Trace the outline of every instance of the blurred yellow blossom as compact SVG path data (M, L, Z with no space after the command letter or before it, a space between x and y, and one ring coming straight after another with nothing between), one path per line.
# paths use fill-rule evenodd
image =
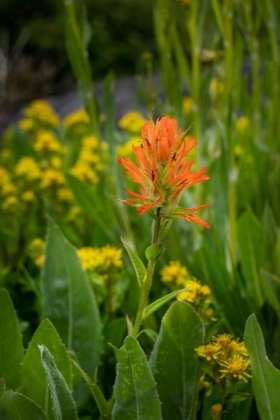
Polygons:
M93 270L97 268L101 263L102 265L102 259L100 251L98 248L88 247L84 247L78 250L77 250L82 266L85 270Z
M5 196L15 194L17 189L15 185L13 183L9 182L3 184L1 188L2 195Z
M192 98L188 96L187 96L183 98L183 113L186 115L190 114L193 109L194 105L194 102Z
M91 270L96 271L99 273L103 273L109 270L113 270L122 268L123 264L122 259L122 250L110 245L105 246L100 248L85 247L78 250L78 254L81 260L82 265L85 270Z
M10 175L9 173L4 167L0 166L0 186L4 185L11 182L10 179Z
M96 150L98 147L99 143L98 139L94 136L84 136L82 140L82 145L83 149L90 150Z
M24 118L20 120L18 124L19 128L24 131L31 131L34 127L34 121L30 118Z
M63 162L60 157L56 156L53 156L50 160L49 162L51 166L52 167L56 169L62 169L63 167Z
M35 200L35 195L33 191L31 190L26 190L28 191L23 192L21 196L22 200L26 202L34 202Z
M178 285L184 285L184 284L189 276L187 269L183 266L182 267L179 261L170 261L169 265L165 266L161 271L161 278L164 283L174 283Z
M31 157L23 156L16 165L15 167L15 171L16 175L23 177L25 177L28 181L32 181L40 178L41 176L41 171L39 166L36 161L32 158Z
M41 152L55 152L62 151L63 149L62 145L60 144L54 135L54 134L48 131L39 131L36 135L34 147L35 150Z
M73 167L71 168L70 173L82 181L88 181L93 184L97 184L99 180L99 179L96 173L90 166L87 162L83 162L85 161L79 159Z
M134 145L138 145L142 143L142 140L140 136L132 136L126 143L117 146L117 152L118 156L122 157L126 157L131 155L133 152L132 146Z
M42 174L40 185L41 188L47 188L53 186L59 186L65 184L65 179L63 173L53 168L47 168Z
M214 405L211 408L210 414L213 420L221 420L222 418L222 405L218 403Z
M136 111L131 111L126 114L120 119L118 123L119 127L126 131L133 133L140 133L142 126L146 123L146 119L139 113Z
M90 119L84 108L80 109L71 113L65 117L63 121L66 128L72 128L77 125L87 125L90 123Z
M177 295L177 299L181 300L185 300L191 303L192 303L201 298L203 299L210 295L212 293L211 292L210 288L206 285L201 285L199 281L194 278L195 279L185 281L184 285L187 289L186 291L181 293Z
M249 118L245 116L240 116L236 121L236 130L241 133L242 133L250 126L250 122Z
M31 103L29 107L24 110L24 115L27 120L33 120L33 125L34 123L43 124L55 128L59 125L59 120L58 116L50 105L44 100L36 100ZM21 122L21 128L27 131L34 127L29 126L31 123ZM24 127L25 124L25 129ZM28 130L27 129L28 126Z
M44 258L45 242L40 238L35 238L29 243L28 250L28 254L29 256L34 262L37 266L41 266L43 264Z
M2 204L3 211L4 210L14 211L17 208L18 204L18 200L16 196L12 195L11 195L5 199Z
M70 203L74 201L74 197L72 191L68 188L61 188L57 190L57 196L59 200Z

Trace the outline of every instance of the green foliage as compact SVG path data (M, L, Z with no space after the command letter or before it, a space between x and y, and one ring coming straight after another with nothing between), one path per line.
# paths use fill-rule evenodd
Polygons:
M48 420L42 409L34 402L23 394L10 390L4 394L0 400L0 416L1 420Z
M121 238L123 244L127 251L136 274L137 280L140 287L143 287L143 284L145 280L146 273L146 269L142 261L123 238Z
M55 361L57 367L63 376L69 388L72 389L72 366L65 347L52 323L46 318L40 325L34 334L30 343L29 344L23 363L23 377L25 378L21 390L24 394L43 408L49 419L55 419L54 415L47 377L41 361L41 356L38 347L44 345L49 349Z
M268 359L266 354L265 345L261 329L253 313L249 318L246 324L244 340L249 353L252 372L252 379L253 387L259 414L262 420L269 419L278 419L280 415L279 389L280 385L280 373L278 369L276 369Z
M198 402L199 380L201 371L199 365L194 349L203 344L204 338L204 328L201 320L198 315L192 307L186 303L180 301L173 304L164 316L159 334L152 352L150 362L150 366L156 380L160 399L162 403L162 409L163 419L197 419Z
M46 255L42 275L42 281L44 305L44 315L49 318L56 328L68 350L73 350L76 354L80 362L82 367L88 375L93 375L94 370L99 361L101 348L100 336L101 334L101 328L98 310L94 296L85 273L82 268L79 259L75 250L62 235L54 223L49 218L49 225L46 248Z
M49 351L47 347L43 345L39 345L41 356L43 366L46 373L47 381L50 391L52 399L53 404L54 420L78 420L78 417L75 403L71 395L70 391L64 378L61 373L58 369L56 365L55 361L52 355Z
M22 380L22 364L24 351L23 350L22 342L17 319L16 316L11 299L8 293L5 289L0 289L0 355L1 360L0 367L0 378L5 378L6 385L7 389L14 389L18 388Z
M127 418L131 418L139 420L154 420L161 419L161 412L160 403L155 382L146 360L146 356L135 338L128 336L125 340L122 348L117 351L117 375L114 389L116 401L114 407L112 415L113 420L119 420Z

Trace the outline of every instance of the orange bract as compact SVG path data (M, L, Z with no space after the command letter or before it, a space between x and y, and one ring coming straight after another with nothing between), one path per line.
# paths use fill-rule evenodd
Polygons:
M209 179L209 175L204 175L206 167L195 173L190 170L194 161L186 161L186 157L197 143L196 139L192 138L185 140L188 131L183 132L177 125L176 119L167 117L163 117L154 124L150 119L142 128L142 145L132 146L138 161L138 166L133 163L129 158L119 158L118 162L122 164L127 170L127 174L137 183L141 185L140 194L127 190L126 191L132 198L120 201L136 208L140 216L154 209L159 209L159 215L164 218L183 218L189 222L195 222L200 224L207 228L211 228L208 224L193 214L192 213L210 204L206 204L190 209L177 207L182 193L184 189L201 181Z

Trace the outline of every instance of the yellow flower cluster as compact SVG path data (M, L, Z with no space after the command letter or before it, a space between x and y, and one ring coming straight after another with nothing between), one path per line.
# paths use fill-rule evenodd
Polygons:
M78 250L78 254L80 258L82 265L84 269L90 271L94 271L99 274L105 273L109 271L114 271L122 269L123 265L122 256L122 250L110 245L105 246L100 248L92 247L84 247Z
M24 131L29 132L35 130L44 126L47 128L56 128L59 124L59 120L58 116L50 105L46 101L42 100L37 100L32 102L30 106L24 110L23 115L24 113L24 117L19 123L19 127Z
M209 296L211 292L210 288L206 285L201 285L200 282L195 279L191 280L187 280L184 285L187 289L187 290L181 293L177 296L177 299L181 300L185 300L188 302L192 303L196 302L200 299L204 299Z
M71 113L64 118L63 122L66 128L71 129L76 128L79 126L83 125L87 125L90 123L90 119L89 116L85 110L83 108Z
M146 119L139 113L136 111L131 111L126 114L119 120L118 124L120 128L130 133L140 133L141 131L142 126L146 123Z
M169 265L163 267L163 268L160 273L161 273L161 278L164 283L172 284L172 283L177 285L179 286L183 286L188 278L189 278L189 274L187 270L183 265L182 267L179 261L170 261Z
M19 177L24 178L28 181L33 181L41 178L41 170L39 165L35 160L34 158L26 156L23 156L18 162L15 167L15 174Z
M28 249L28 253L29 257L33 260L36 265L40 267L43 263L44 262L44 258L45 242L40 238L34 238L29 244Z
M48 131L38 131L38 133L36 133L34 145L34 149L39 152L60 152L64 151L64 149L60 143L58 141L52 132Z
M71 168L70 173L82 181L88 182L92 184L97 184L99 180L98 173L103 170L104 166L102 162L101 153L101 147L97 138L93 136L85 136L82 141L82 147L78 158L74 166Z
M239 342L239 340L234 340L230 334L223 334L213 337L212 341L208 345L201 346L196 349L197 354L201 359L205 360L208 365L206 370L209 374L209 363L212 377L217 380L224 378L228 379L230 382L235 383L239 380L247 382L247 378L251 377L248 371L250 364L248 352L245 346L244 342Z
M183 111L185 115L189 115L193 110L194 106L194 102L192 98L188 96L187 96L183 98Z
M235 124L237 132L242 133L244 133L250 126L250 122L249 118L245 116L242 116L237 119Z
M119 157L127 157L133 155L134 155L132 147L133 145L138 146L142 141L142 140L140 136L132 136L127 142L121 145L117 146L117 153Z
M210 414L212 419L215 420L221 420L222 418L222 411L223 409L222 404L216 403L218 404L213 405L211 408Z

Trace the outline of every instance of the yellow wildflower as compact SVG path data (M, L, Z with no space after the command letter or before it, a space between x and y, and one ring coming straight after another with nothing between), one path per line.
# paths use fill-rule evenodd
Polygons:
M74 175L74 176L82 181L88 181L93 184L97 184L99 180L99 179L95 172L94 171L87 162L85 162L79 159L73 167L71 168L70 173Z
M213 405L211 408L210 414L213 420L221 420L222 418L222 405L218 403L218 404Z
M84 149L91 150L96 150L99 144L99 143L98 139L94 136L84 136L82 140L82 146Z
M36 136L34 147L35 150L39 152L55 152L62 151L63 149L62 145L58 142L53 133L52 133L48 131L39 131Z
M80 154L79 159L80 160L86 163L91 164L98 164L100 161L100 157L95 153L90 152L92 151L82 150Z
M242 342L240 342L237 340L232 340L229 347L232 353L235 354L241 354L242 356L249 357L248 351L245 346L245 344L242 340Z
M53 186L57 186L65 184L65 179L63 174L55 169L51 168L49 168L44 172L43 172L40 185L42 189L43 188L47 188Z
M237 118L235 125L236 125L236 129L239 133L243 133L250 125L250 121L248 117L244 116Z
M177 295L177 299L186 301L190 303L194 303L196 299L196 294L194 290L187 290Z
M11 195L16 193L16 187L13 183L9 182L8 182L4 184L3 183L1 190L3 196Z
M40 123L45 124L54 128L58 126L59 124L59 120L58 116L50 105L44 100L36 100L31 103L31 104L24 112L25 117L27 117L27 119L33 119L37 122Z
M210 343L208 344L203 346L199 346L199 347L195 349L199 357L206 358L207 361L216 361L219 357L219 353L220 355L221 348L218 344Z
M185 281L185 282L184 286L188 289L184 292L180 293L177 297L177 299L181 300L185 300L191 303L194 303L197 299L202 298L204 298L211 294L211 289L207 286L202 286L199 281L198 281L194 278L195 279Z
M24 131L31 131L34 127L34 121L30 118L24 118L20 120L18 124L19 128Z
M72 128L77 125L87 125L90 123L90 119L86 111L82 107L82 109L76 111L66 116L63 121L66 128Z
M21 197L23 201L28 202L34 202L35 200L35 195L33 191L32 190L28 190L23 193L22 193Z
M123 264L122 259L122 250L110 245L107 245L101 248L102 256L104 260L104 267L108 268L109 269L113 268L117 269L121 268Z
M194 102L192 98L188 96L185 96L183 100L183 111L185 115L189 115L193 109L194 105Z
M178 285L184 285L185 282L189 275L187 269L181 265L179 261L170 261L169 265L164 267L163 268L160 273L162 277L161 278L164 283L174 283Z
M119 127L126 131L133 133L140 133L142 126L146 123L146 119L139 113L136 111L132 111L130 112L129 112L120 119L118 123Z
M95 269L103 263L103 258L101 255L100 249L96 248L88 247L84 247L78 250L77 250L82 266L85 270L93 270Z
M118 156L122 157L126 157L131 155L133 152L132 146L135 145L139 145L142 141L141 137L139 136L132 136L125 144L117 146L117 152Z
M213 341L217 344L223 349L228 349L229 345L230 346L232 338L232 335L228 334L221 334L216 337L213 338Z
M57 196L59 200L70 203L73 202L74 198L72 191L68 188L61 188L57 190Z
M220 365L224 367L223 369L220 369L220 373L222 373L221 378L225 377L226 375L229 379L234 380L242 380L246 382L247 382L247 378L245 377L251 377L251 375L246 372L250 365L250 363L249 359L245 359L240 355L232 355L234 356L227 361L225 360L220 362Z
M53 168L58 169L62 169L63 167L63 162L60 157L57 156L53 156L50 160L50 164Z
M41 266L43 264L44 258L45 242L40 238L35 238L29 243L28 250L28 254L29 256L34 262L37 266Z
M8 183L10 183L10 175L8 171L3 167L0 166L0 186L2 186Z
M67 221L70 222L76 222L81 217L82 213L81 208L77 206L73 206L70 210L68 215L67 217Z
M36 161L33 158L25 156L20 159L15 168L15 171L16 175L24 177L29 181L32 181L40 178L41 176L41 171L39 166Z

